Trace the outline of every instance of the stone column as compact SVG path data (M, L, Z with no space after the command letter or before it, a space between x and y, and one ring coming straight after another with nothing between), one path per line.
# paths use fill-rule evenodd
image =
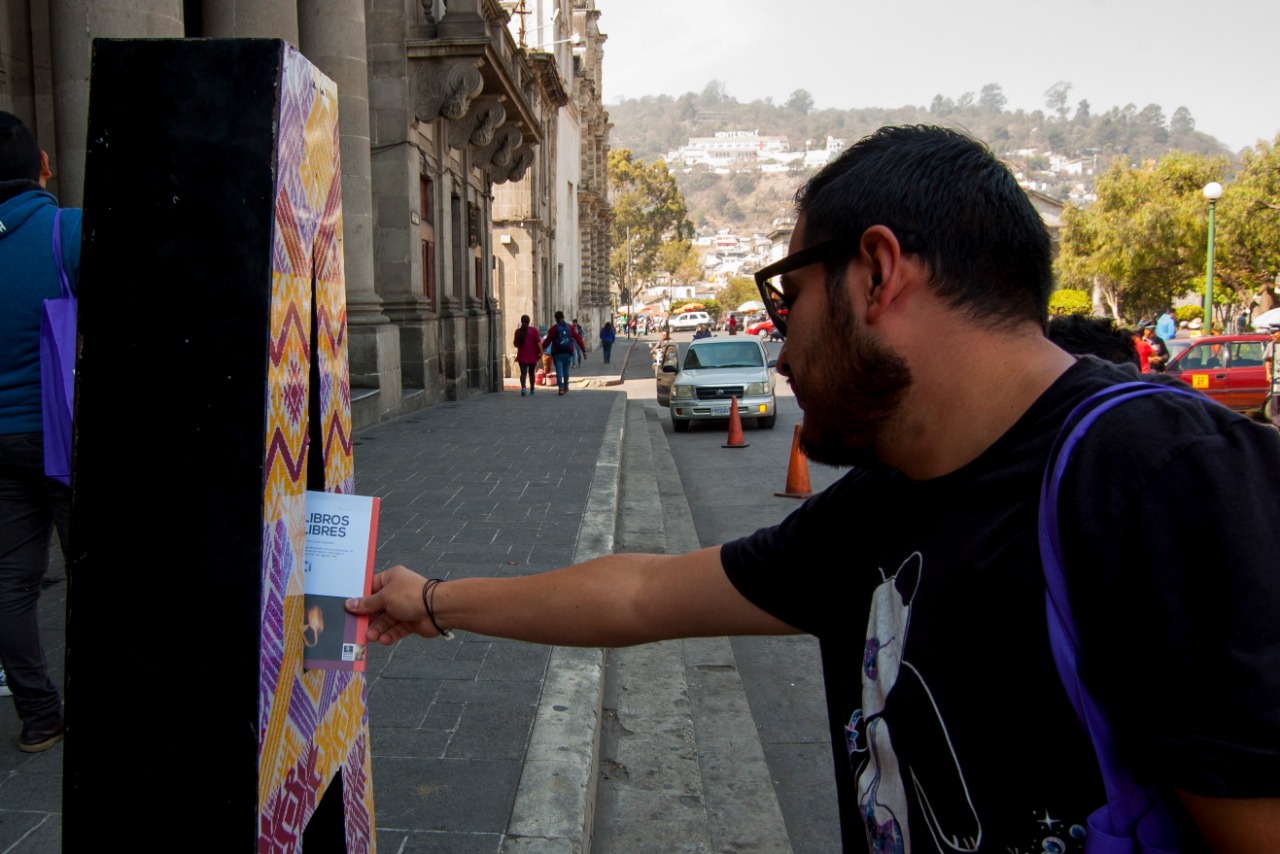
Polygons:
M298 9L295 0L204 0L202 19L203 34L208 37L281 38L296 46L299 42Z
M297 0L298 44L303 54L337 84L339 99L339 123L344 231L344 259L347 300L350 367L354 398L360 394L357 389L378 389L377 398L353 401L353 413L357 429L394 413L401 404L402 385L398 331L382 311L383 303L375 285L371 175L369 91L364 0Z
M339 122L343 204L345 259L349 319L350 323L387 322L382 316L374 280L368 77L364 9L363 0L298 0L299 47L303 54L337 84L339 96Z
M92 38L181 38L184 34L182 0L50 0L49 7L52 38L53 78L57 159L59 174L58 188L61 205L78 206L82 203Z

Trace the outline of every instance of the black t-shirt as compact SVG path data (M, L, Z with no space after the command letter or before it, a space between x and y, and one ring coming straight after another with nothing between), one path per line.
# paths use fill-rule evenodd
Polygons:
M779 524L722 547L721 558L731 583L763 610L820 638L845 850L1082 851L1085 818L1105 800L1093 752L1058 679L1047 638L1044 583L1036 535L1038 491L1053 438L1073 406L1100 387L1138 378L1136 371L1083 358L1042 395L1011 429L972 463L944 477L916 482L896 472L851 472ZM1083 645L1085 678L1109 717L1123 756L1138 779L1210 796L1280 796L1280 510L1280 436L1215 404L1156 394L1123 404L1100 418L1076 449L1060 490L1060 528L1072 602Z

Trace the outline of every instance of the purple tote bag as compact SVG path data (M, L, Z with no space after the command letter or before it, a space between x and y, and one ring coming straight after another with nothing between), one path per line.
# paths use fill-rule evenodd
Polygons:
M61 293L60 298L44 300L40 340L40 352L44 461L46 475L70 486L72 437L72 425L78 301L71 291L66 273L63 267L60 233L61 208L55 214L52 232L52 249L58 273Z

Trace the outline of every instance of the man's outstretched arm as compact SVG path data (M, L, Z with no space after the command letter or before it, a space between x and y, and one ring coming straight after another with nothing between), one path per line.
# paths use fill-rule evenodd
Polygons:
M721 565L718 546L682 555L615 554L551 572L515 578L463 578L441 583L431 592L435 621L445 629L459 629L491 636L568 646L624 646L677 637L798 633L795 629L771 616L744 598L729 582ZM425 578L399 565L375 575L372 596L348 601L348 610L371 615L368 640L391 644L412 633L431 638L437 634L428 617L423 599Z

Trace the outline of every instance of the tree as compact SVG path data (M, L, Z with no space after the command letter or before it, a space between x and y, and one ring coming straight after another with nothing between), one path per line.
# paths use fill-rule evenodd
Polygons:
M1221 285L1236 295L1239 307L1245 307L1255 293L1260 297L1260 310L1280 305L1280 289L1276 286L1280 273L1280 135L1271 143L1261 142L1241 154L1242 166L1235 181L1227 187L1218 205L1215 263L1219 284L1215 284L1215 306L1219 302L1218 295Z
M740 305L749 301L759 301L760 295L753 278L740 276L730 278L726 286L717 293L716 299L723 309L727 311L736 311Z
M804 89L798 89L791 93L783 108L805 115L807 115L814 109L814 101L809 92Z
M988 83L982 87L978 102L979 107L990 113L998 113L1003 110L1007 102L1000 85L995 83Z
M1181 296L1202 287L1206 230L1202 186L1225 172L1227 159L1172 152L1156 162L1134 167L1118 158L1096 185L1097 201L1087 208L1067 207L1063 216L1057 272L1061 285L1095 293L1098 300L1106 303L1115 317L1152 315Z
M1046 105L1057 114L1059 118L1065 120L1069 111L1068 105L1068 99L1072 84L1066 81L1057 82L1045 92Z
M1195 130L1195 121L1190 112L1185 106L1179 106L1175 111L1170 122L1170 130L1171 134L1176 135L1188 134Z
M621 290L635 291L634 282L649 278L655 268L658 250L669 239L683 239L693 234L685 201L673 177L662 161L647 164L637 159L626 149L614 149L608 154L609 194L614 216L611 228L612 250L610 256L610 274Z
M659 249L655 261L655 269L667 275L672 284L681 285L689 285L701 280L702 269L690 240L678 238L666 241Z

